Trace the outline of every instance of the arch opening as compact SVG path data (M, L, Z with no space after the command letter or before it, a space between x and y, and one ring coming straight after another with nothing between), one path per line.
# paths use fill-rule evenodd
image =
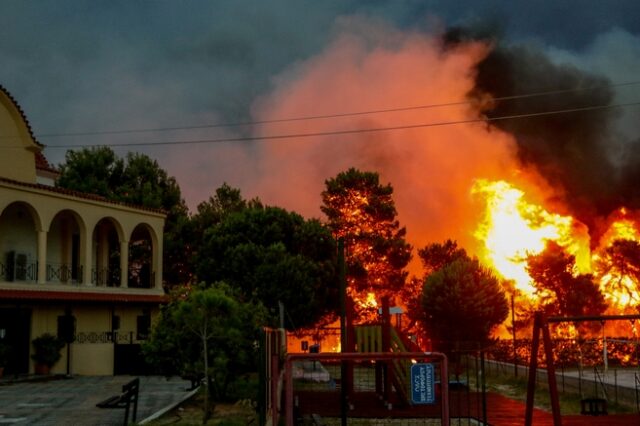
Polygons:
M0 280L7 282L33 282L37 280L38 243L37 226L38 218L32 206L23 202L15 202L8 205L0 214Z

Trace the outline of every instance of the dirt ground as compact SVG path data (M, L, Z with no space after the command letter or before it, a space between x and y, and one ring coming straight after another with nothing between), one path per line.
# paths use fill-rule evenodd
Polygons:
M220 426L241 426L258 425L258 420L257 413L249 401L240 401L234 404L227 404L219 403L215 404L214 412L212 418L208 420L207 425ZM152 426L171 425L201 425L203 414L203 403L202 396L198 394L192 398L158 419L150 423Z

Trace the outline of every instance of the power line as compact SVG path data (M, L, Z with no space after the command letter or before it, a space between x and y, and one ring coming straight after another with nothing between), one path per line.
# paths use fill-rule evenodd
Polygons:
M48 149L63 149L106 146L115 147L152 146L177 145L243 142L315 137L322 136L330 136L379 132L443 126L476 123L486 123L514 119L528 118L571 113L639 106L640 102L627 103L610 105L600 105L559 110L503 116L461 120L436 122L397 126L338 130L333 131L254 136L227 138L188 140L120 143L102 144L88 144L47 146Z
M153 128L129 129L97 131L37 134L36 137L42 138L111 135L144 133L218 128L231 127L236 127L289 122L317 120L397 112L424 109L440 108L472 104L474 100L463 100L443 103L371 110L295 117L266 120L239 122L219 123L200 125ZM538 97L560 94L594 90L604 88L629 86L640 84L640 81L632 81L606 85L590 86L581 88L563 89L490 98L494 101L505 101Z

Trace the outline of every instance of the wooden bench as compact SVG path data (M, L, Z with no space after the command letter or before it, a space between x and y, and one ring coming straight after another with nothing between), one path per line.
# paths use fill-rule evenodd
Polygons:
M122 394L112 396L96 404L96 407L110 409L125 409L124 422L124 426L128 426L130 407L133 403L133 411L132 420L134 424L136 421L139 390L139 378L135 378L122 386Z

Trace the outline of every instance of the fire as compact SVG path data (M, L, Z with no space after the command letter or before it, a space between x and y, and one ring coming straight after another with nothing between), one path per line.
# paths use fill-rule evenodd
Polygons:
M514 281L517 289L532 297L535 290L531 283L531 279L526 270L526 256L540 253L544 249L546 241L551 240L555 241L576 257L578 267L581 272L588 270L588 239L584 230L572 217L551 213L540 206L526 202L523 191L504 181L477 180L472 189L472 194L483 197L487 206L483 221L473 235L484 243L484 252L479 255L483 261L492 267L506 279Z
M638 265L634 263L634 255L640 255L637 244L640 240L640 234L637 223L633 219L627 209L622 208L613 214L610 225L601 238L597 252L594 256L594 267L600 279L600 288L611 306L617 311L624 311L640 304L639 277L637 271Z
M482 261L504 278L515 283L516 288L536 304L535 289L526 268L528 256L539 254L545 247L546 241L554 241L577 259L574 275L592 273L607 301L610 313L626 312L640 304L640 229L637 218L624 207L613 213L595 251L591 253L589 236L586 226L572 217L550 212L543 207L527 201L524 191L505 181L476 180L471 193L483 199L486 205L483 218L473 235L482 243L479 255Z

